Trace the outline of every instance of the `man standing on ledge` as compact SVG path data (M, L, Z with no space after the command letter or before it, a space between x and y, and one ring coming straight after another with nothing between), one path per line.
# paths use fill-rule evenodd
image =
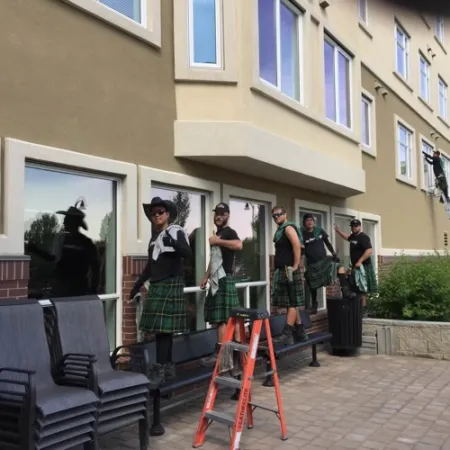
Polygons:
M301 322L298 308L304 309L304 302L303 287L300 274L301 252L300 231L294 223L287 220L287 215L283 206L275 206L272 210L272 216L278 227L274 237L275 249L274 265L275 271L273 280L272 301L273 306L279 308L287 308L287 321L281 335L273 340L275 344L293 345L295 340L304 341L308 339L307 335ZM292 269L292 280L289 280L288 273Z
M361 226L361 222L357 219L353 219L350 223L352 233L350 235L344 232L335 224L334 229L342 238L349 241L350 245L350 256L352 268L352 274L355 278L355 281L358 289L358 293L362 295L363 316L367 316L367 293L377 293L377 281L375 272L371 258L373 251L372 245L369 236L362 231Z

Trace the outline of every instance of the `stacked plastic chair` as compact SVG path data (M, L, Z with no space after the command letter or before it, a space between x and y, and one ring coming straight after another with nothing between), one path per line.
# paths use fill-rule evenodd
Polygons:
M54 309L54 320L53 327L49 327L49 338L54 359L60 361L56 366L56 378L64 384L87 387L97 395L100 401L98 412L97 430L100 435L139 422L140 450L147 450L149 435L148 405L149 401L149 381L143 374L114 370L110 355L110 348L105 321L102 301L97 296L51 299ZM95 366L90 365L88 360L80 361L75 365L72 360L66 361L63 355L72 354L87 354L92 354L96 360Z
M0 300L0 340L2 347L0 354L0 450L66 450L83 444L86 450L97 449L96 434L96 416L98 397L90 390L56 384L52 377L50 356L44 326L44 319L41 305L35 300Z

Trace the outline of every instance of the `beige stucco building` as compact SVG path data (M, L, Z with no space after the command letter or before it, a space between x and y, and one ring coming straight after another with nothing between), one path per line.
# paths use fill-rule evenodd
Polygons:
M155 195L175 199L181 208L180 221L190 234L196 260L186 271L186 296L190 306L192 329L205 328L202 312L204 295L197 286L208 262L207 240L212 231L211 208L220 201L230 202L233 226L244 241L244 250L236 263L243 305L268 305L273 231L270 209L276 204L284 205L292 219L299 223L304 212L313 212L342 255L348 256L348 246L332 233L333 222L347 228L352 217L359 217L373 242L378 264L400 252L412 255L446 249L444 237L450 221L441 203L429 192L434 183L429 166L423 164L422 150L440 149L450 173L448 87L450 68L444 19L380 7L375 0L330 1L308 0L121 0L4 0L0 6L0 45L4 70L0 74L1 197L0 224L0 297L51 296L50 267L42 266L33 255L25 256L24 242L37 239L44 246L59 226L53 214L83 198L86 204L87 234L98 247L101 271L99 292L104 298L111 339L117 342L135 339L134 310L126 301L133 281L145 262L151 228L140 205Z

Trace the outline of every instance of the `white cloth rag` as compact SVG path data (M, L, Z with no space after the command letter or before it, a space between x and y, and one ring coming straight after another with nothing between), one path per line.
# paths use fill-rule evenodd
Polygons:
M211 293L213 297L218 290L219 288L219 280L225 277L226 273L223 268L223 261L221 249L217 246L212 246L211 249L210 275L210 287Z
M153 244L152 260L156 261L161 253L168 252L173 252L176 250L172 247L168 247L164 246L163 239L167 231L175 241L177 240L179 231L182 231L185 237L187 243L189 243L189 237L187 233L184 228L178 225L170 225L167 229L161 232Z

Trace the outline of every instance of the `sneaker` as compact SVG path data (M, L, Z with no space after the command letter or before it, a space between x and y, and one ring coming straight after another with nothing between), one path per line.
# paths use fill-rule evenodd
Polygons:
M305 330L303 324L295 324L294 331L294 337L296 342L304 342L308 340L308 335Z
M166 363L164 367L164 373L165 381L174 381L176 378L176 374L175 365L172 363Z
M155 390L159 388L165 381L165 368L163 365L155 363L152 368L149 375L149 380L150 384L149 389L151 390Z
M274 345L281 345L290 346L294 344L294 327L293 327L286 323L282 332L281 335L276 337L272 339Z

